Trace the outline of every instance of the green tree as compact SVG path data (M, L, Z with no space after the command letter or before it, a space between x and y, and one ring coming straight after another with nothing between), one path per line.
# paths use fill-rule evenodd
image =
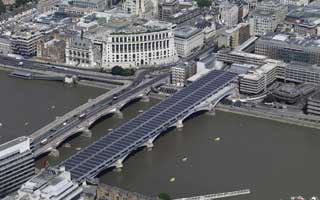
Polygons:
M172 199L170 195L166 193L161 193L157 196L162 200L171 200Z
M6 8L2 1L3 0L0 0L0 13L4 13L6 10Z
M119 66L116 66L111 69L111 74L114 75L122 75L124 70L123 68Z
M197 4L200 8L209 7L212 5L212 0L196 0Z

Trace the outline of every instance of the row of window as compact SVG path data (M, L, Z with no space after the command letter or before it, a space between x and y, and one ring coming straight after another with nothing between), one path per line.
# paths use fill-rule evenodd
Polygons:
M69 56L73 56L71 55L80 57L84 58L87 57L85 58L89 58L89 53L87 52L88 53L81 52L77 51L79 52L75 51L69 50Z
M153 41L155 40L168 38L168 33L160 33L156 34L148 35L132 36L114 37L112 37L112 42L117 42L115 43L122 42L126 43L129 42L138 42Z
M164 40L166 41L161 41L145 43L136 44L112 45L112 53L122 53L146 51L152 51L160 49L164 49L169 48L169 40Z

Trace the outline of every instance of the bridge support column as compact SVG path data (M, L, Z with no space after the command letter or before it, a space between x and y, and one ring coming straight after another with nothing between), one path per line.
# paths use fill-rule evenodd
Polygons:
M81 135L85 137L89 137L88 138L92 137L92 133L90 129L87 127L85 127L84 130L83 130Z
M115 166L115 170L119 172L122 171L123 165L123 163L121 159L120 159L116 161Z
M178 120L176 124L176 127L179 129L183 128L183 120Z
M148 139L148 140L145 144L146 148L147 146L147 151L151 151L154 146L153 141L153 139Z
M208 115L215 116L215 109L213 108L211 109L205 113Z
M140 101L143 102L150 102L150 100L149 95L148 97L145 93L145 96L144 94Z
M60 155L60 154L59 150L55 149L52 149L50 153L49 152L49 156L55 157L59 157Z
M121 118L123 118L123 114L120 110L120 109L117 108L115 112L114 113L115 118L123 119Z

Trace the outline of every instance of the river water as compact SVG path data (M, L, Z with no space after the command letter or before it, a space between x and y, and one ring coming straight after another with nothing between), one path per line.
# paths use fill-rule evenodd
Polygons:
M110 170L100 176L101 182L121 187L131 191L135 191L154 196L161 192L165 192L174 197L183 197L245 189L250 189L252 193L246 196L227 199L283 199L295 195L303 195L307 197L314 195L320 196L320 190L318 186L320 163L319 157L320 151L320 137L319 130L312 129L228 113L216 112L215 116L203 114L194 116L188 119L181 130L171 129L156 140L154 148L150 151L143 149L130 156L124 163L124 167L120 173ZM0 129L0 143L21 135L26 135L39 128L59 115L102 93L104 90L78 86L73 88L67 87L60 83L19 80L7 77L5 73L0 73L0 87L2 92L0 121L3 125ZM80 135L67 140L71 147L63 145L59 148L60 154L59 158L47 156L38 159L37 164L39 168L43 166L44 161L48 160L50 165L54 165L69 156L75 153L77 148L83 148L104 135L108 133L108 129L116 127L139 113L139 111L147 109L160 101L152 99L149 103L136 102L128 106L123 110L124 118L120 119L110 116L96 124L92 128L93 135L90 139ZM220 141L215 141L215 137L220 137ZM174 182L168 181L174 177ZM55 104L55 109L50 108ZM26 126L25 122L30 122Z

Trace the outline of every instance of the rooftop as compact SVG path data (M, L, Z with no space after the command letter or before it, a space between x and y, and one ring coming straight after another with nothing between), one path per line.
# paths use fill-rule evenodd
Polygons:
M19 137L13 140L12 140L0 145L0 151L2 151L10 147L12 147L19 144L23 142L30 141L30 138L23 136L21 137Z
M200 32L201 32L201 30L195 27L189 26L185 25L187 26L181 26L174 29L174 33L175 37L177 37L181 38L186 39Z
M276 33L270 32L265 35L261 36L258 40L264 40L269 42L272 41L289 44L290 45L294 45L304 47L313 47L320 48L320 37L312 37L302 36L297 34L285 33Z
M320 90L317 91L312 95L309 97L310 100L320 102Z
M291 18L320 18L320 6L306 6L304 7L300 6L302 7L297 7L297 8L290 11L286 16L288 19L288 17Z
M268 10L256 9L253 14L255 16L271 16L276 15L276 12L274 11Z

